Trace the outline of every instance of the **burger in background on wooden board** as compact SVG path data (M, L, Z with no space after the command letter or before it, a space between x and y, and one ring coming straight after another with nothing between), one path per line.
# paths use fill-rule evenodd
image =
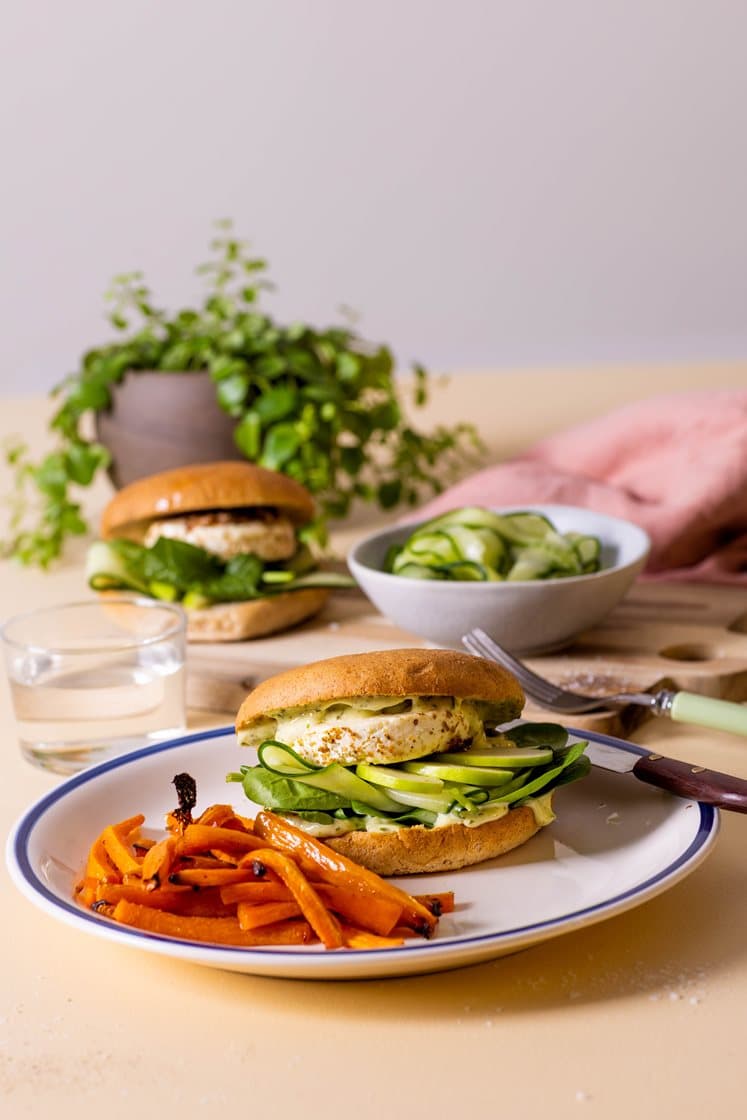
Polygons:
M90 547L87 564L88 583L96 592L127 591L181 604L187 612L190 641L227 641L253 638L286 629L316 614L323 606L331 588L354 586L349 576L317 570L315 559L302 537L315 512L312 496L302 485L287 476L242 461L223 461L182 467L143 478L121 489L106 506L101 521L101 539Z
M291 669L262 682L247 697L237 715L236 728L240 744L257 749L257 762L227 776L229 781L241 782L249 800L280 814L340 852L383 876L452 870L490 859L521 845L554 819L553 798L555 788L584 776L590 770L583 742L569 743L566 729L551 723L521 723L498 729L519 719L525 698L518 681L499 665L449 649L399 649L337 657Z

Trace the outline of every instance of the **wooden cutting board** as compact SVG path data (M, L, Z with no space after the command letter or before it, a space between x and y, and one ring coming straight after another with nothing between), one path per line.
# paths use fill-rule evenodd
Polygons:
M652 690L658 687L678 688L737 701L747 701L747 594L735 588L673 583L639 582L603 624L585 633L563 651L526 660L535 670L562 685L601 695L623 689ZM316 619L288 633L251 642L191 647L188 660L188 702L192 708L232 716L253 684L289 666L339 654L428 644L396 627L377 612L360 592L333 595L325 611ZM573 725L624 736L649 715L644 709L634 707L573 717ZM547 718L547 710L528 705L525 713L532 718Z

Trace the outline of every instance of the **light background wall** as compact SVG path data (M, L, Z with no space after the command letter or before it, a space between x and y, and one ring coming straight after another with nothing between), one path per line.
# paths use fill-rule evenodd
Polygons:
M132 0L4 0L0 41L1 388L21 392L47 388L74 366L80 351L107 336L100 296L113 272L143 267L162 303L172 306L200 292L191 268L203 256L212 218L230 216L270 262L279 289L271 304L283 316L329 322L343 302L362 312L362 330L393 345L403 364L414 357L439 370L747 356L747 64L747 6L743 0Z

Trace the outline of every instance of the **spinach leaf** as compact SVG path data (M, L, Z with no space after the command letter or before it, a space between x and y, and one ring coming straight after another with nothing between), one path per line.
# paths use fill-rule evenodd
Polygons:
M246 600L257 597L263 593L260 587L264 564L255 554L240 554L229 561L222 572L200 583L197 589L211 600L225 602Z
M143 568L147 580L167 583L182 591L198 586L220 575L222 566L218 558L199 547L180 540L160 536L151 549L144 549Z
M349 800L337 794L304 784L287 777L271 773L262 766L253 766L243 770L243 788L248 799L266 808L291 811L329 811L341 808L348 808L352 805Z
M502 733L519 747L548 747L554 751L564 750L568 736L567 731L561 725L550 722L528 722L512 727Z

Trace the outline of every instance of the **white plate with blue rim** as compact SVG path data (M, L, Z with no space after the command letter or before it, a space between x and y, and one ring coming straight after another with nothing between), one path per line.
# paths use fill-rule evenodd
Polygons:
M671 796L629 777L593 769L588 777L558 790L555 800L556 820L515 852L461 871L403 878L396 882L412 893L453 890L456 904L454 912L443 916L433 939L408 941L401 948L327 951L319 946L241 949L169 938L120 925L81 907L73 899L73 887L83 868L90 843L105 825L144 812L147 829L162 830L165 813L176 806L172 776L187 771L197 780L198 809L232 800L239 812L252 816L253 806L243 799L240 785L226 785L225 776L252 754L238 747L231 727L157 744L92 767L61 783L25 812L8 839L7 862L16 886L47 915L90 935L133 948L197 964L265 976L306 979L363 979L414 975L481 963L614 916L657 896L689 874L710 852L718 830L718 812L711 807ZM582 737L640 755L641 747L585 731Z

